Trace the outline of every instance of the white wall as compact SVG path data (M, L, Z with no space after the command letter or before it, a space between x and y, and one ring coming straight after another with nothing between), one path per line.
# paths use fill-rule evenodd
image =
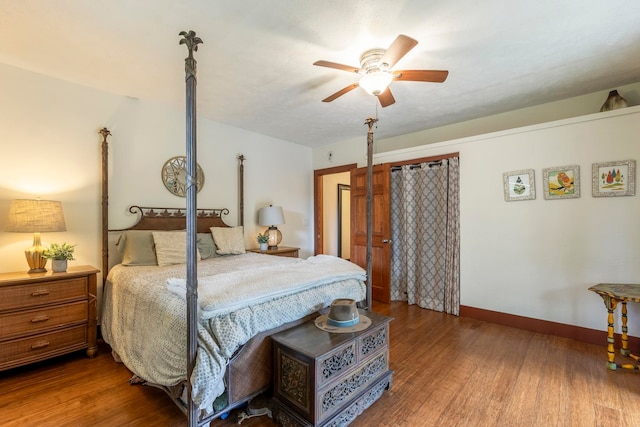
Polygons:
M600 91L571 98L476 119L390 138L376 139L374 130L374 144L373 149L376 154L439 142L448 141L479 135L575 117L579 117L597 112L607 98L609 91ZM366 164L367 139L366 128L363 126L363 132L361 137L326 145L315 149L313 156L313 164L314 170L346 164L352 162L357 162L362 166ZM617 87L620 94L628 101L631 106L640 105L640 82ZM375 127L393 126L393 123L386 122L382 113L381 118ZM394 104L391 108L401 108L401 104ZM331 161L328 160L328 152L332 152Z
M547 123L552 121L582 116L598 112L608 96L608 91L601 91L571 98L489 116L424 131L419 133L420 137L418 145L414 133L378 141L374 147L376 153L380 153L420 145L451 140L537 124ZM623 86L617 88L620 94L627 99L629 105L640 105L640 82ZM383 126L382 119L378 125Z
M88 264L101 268L100 182L101 178L100 129L105 126L110 129L110 228L130 226L136 219L125 211L129 205L181 207L185 205L185 199L173 195L164 188L160 175L162 164L171 157L185 154L185 125L184 110L178 111L166 106L102 92L0 64L0 122L3 165L0 169L0 271L26 271L28 267L23 252L32 242L32 235L3 232L11 199L37 197L62 201L67 227L67 232L42 234L43 244L48 246L52 242L77 244L75 265ZM313 197L312 152L309 148L198 118L198 162L205 173L205 184L198 196L198 205L202 207L228 207L232 213L226 218L230 225L238 225L238 154L245 155L245 239L247 247L257 247L255 236L264 228L257 225L257 210L271 203L283 206L286 223L279 227L283 234L283 245L301 247L301 257L313 254L312 225ZM175 83L183 86L184 80Z
M310 201L312 184L311 163L311 150L306 147L199 118L197 141L197 160L205 175L205 183L198 195L198 205L202 207L228 207L231 214L225 219L230 226L239 224L238 187L238 155L244 154L245 241L247 247L257 247L256 235L267 228L257 225L257 213L260 208L271 204L283 207L286 223L278 226L283 235L282 245L301 247L301 256L309 256L313 251L311 222L313 206ZM165 161L174 156L185 155L184 112L172 110L163 106L142 101L130 101L121 111L121 121L113 126L111 142L110 183L110 216L111 228L126 227L135 220L125 212L131 204L151 206L184 206L185 199L173 195L165 189L160 178L160 170Z
M568 119L516 129L382 153L374 156L374 163L384 163L454 152L460 152L461 254L461 304L501 312L601 330L606 329L606 311L600 297L586 289L590 286L602 282L640 282L640 264L637 260L640 249L640 196L595 198L591 194L591 167L594 162L633 159L640 162L640 107L630 107L625 109ZM577 199L545 200L542 194L542 168L576 164L580 166L581 197ZM510 202L504 201L502 180L503 172L534 168L537 191L537 200ZM629 331L640 330L640 309L630 306ZM414 141L420 141L421 133L413 134Z

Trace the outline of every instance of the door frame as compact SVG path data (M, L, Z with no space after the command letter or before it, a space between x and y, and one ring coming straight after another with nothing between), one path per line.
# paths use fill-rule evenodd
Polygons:
M323 176L338 173L349 172L353 169L357 168L357 162L345 165L322 169L314 170L314 256L322 253L324 234L322 225L323 211Z

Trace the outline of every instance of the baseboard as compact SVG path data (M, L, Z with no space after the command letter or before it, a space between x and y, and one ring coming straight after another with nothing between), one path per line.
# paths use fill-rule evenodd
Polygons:
M607 345L607 335L606 331L595 330L587 328L520 316L467 306L460 306L460 316L466 317L535 332L558 336L568 338L587 343L605 346ZM635 352L640 349L640 338L629 336L629 348ZM606 309L601 312L603 326L606 326L607 316ZM620 348L621 334L615 334L616 348Z

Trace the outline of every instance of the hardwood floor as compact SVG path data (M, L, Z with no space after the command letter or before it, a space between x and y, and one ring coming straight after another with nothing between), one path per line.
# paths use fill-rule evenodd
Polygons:
M395 302L389 305L377 304L373 310L395 317L391 327L391 368L394 372L393 387L352 423L354 427L373 426L640 426L640 372L612 372L606 368L606 347L521 330L466 318L459 318ZM87 359L82 352L0 373L0 424L4 426L187 426L186 419L162 391L147 386L130 386L127 381L131 375L127 369L112 360L107 345L102 345L96 359ZM243 426L275 426L274 422L265 416L244 421ZM227 420L215 420L211 427L236 426L237 415L235 410Z

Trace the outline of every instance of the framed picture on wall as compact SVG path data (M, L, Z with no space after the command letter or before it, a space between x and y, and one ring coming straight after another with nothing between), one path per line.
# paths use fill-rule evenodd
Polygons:
M592 164L592 197L631 196L635 195L635 160L623 160L621 161L616 161L596 163Z
M580 178L578 165L553 167L543 169L543 183L544 199L549 200L575 198L580 198Z
M505 201L532 200L536 198L534 175L534 169L526 169L524 170L512 171L503 173L503 177L504 195Z

